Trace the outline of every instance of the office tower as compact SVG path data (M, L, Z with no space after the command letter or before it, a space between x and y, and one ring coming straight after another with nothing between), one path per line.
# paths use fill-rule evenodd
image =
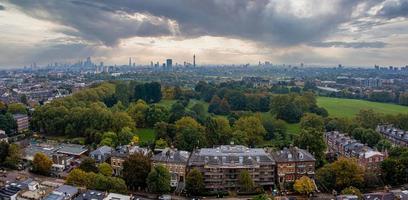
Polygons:
M172 59L167 59L166 61L166 65L168 69L171 69L172 67Z
M193 56L193 67L196 67L195 57L195 53Z
M128 66L131 67L132 65L131 58L129 56L129 62Z

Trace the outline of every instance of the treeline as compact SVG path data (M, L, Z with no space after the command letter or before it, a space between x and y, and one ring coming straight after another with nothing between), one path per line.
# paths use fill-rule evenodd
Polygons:
M293 92L283 93L270 95L270 93L244 88L240 85L234 82L230 83L224 83L217 85L212 84L200 81L196 86L195 89L201 99L209 103L208 112L220 115L229 115L236 111L266 112L270 111L275 114L277 119L281 119L290 123L298 123L303 114L309 112L324 116L328 115L327 111L323 108L317 106L315 95L311 92L303 92L299 87L293 87ZM273 88L270 90L274 91L277 89ZM276 86L280 88L284 86Z
M130 101L141 98L147 101L152 102L160 101L161 97L161 92L160 84L156 83L117 82L113 82L109 83L105 82L80 91L70 96L52 101L51 103L36 108L33 114L31 122L33 130L50 135L66 135L72 137L86 137L85 143L94 143L98 144L103 138L104 132L112 132L118 134L129 128L132 132L136 128L135 117L133 118L128 114L127 109Z

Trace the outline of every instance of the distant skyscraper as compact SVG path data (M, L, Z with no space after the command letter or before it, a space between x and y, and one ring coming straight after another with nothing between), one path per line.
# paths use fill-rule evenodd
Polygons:
M172 67L172 59L167 59L166 61L166 65L168 69L171 69Z
M128 66L131 67L132 66L132 62L130 56L129 58L129 62Z
M196 67L195 57L195 53L193 56L193 67Z

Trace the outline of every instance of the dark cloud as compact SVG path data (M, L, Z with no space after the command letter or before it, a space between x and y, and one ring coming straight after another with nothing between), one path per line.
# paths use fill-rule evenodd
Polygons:
M1 5L0 6L0 11L3 10L5 10L5 7Z
M284 1L268 0L204 0L174 0L170 1L156 0L119 0L115 1L107 0L96 1L86 0L58 1L32 0L8 0L19 7L22 11L34 17L49 20L73 28L65 33L89 40L101 42L109 46L117 44L120 39L136 36L167 36L194 37L210 35L245 39L267 44L288 46L320 40L326 37L336 30L339 25L350 20L353 8L363 1L349 0L343 0L329 12L317 13L311 11L311 15L299 16L289 11L280 5L288 3ZM316 0L315 7L319 7Z
M386 43L382 42L343 42L336 41L332 42L320 42L310 43L311 46L320 47L331 47L350 48L384 48L386 45Z
M382 17L389 18L404 17L408 17L408 0L398 0L396 1L387 1L381 9L377 14Z

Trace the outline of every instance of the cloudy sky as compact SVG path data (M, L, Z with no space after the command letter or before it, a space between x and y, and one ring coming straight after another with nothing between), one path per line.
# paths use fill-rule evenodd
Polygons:
M138 64L146 64L170 58L179 63L186 61L191 62L193 54L197 54L197 63L202 64L221 64L258 63L258 61L270 61L274 63L296 64L300 63L333 66L341 63L347 66L372 66L376 64L384 66L404 66L408 64L408 0L97 0L0 0L0 68L24 66L34 62L42 64L57 62L73 62L91 55L95 61L103 61L108 64L127 64L129 56Z

